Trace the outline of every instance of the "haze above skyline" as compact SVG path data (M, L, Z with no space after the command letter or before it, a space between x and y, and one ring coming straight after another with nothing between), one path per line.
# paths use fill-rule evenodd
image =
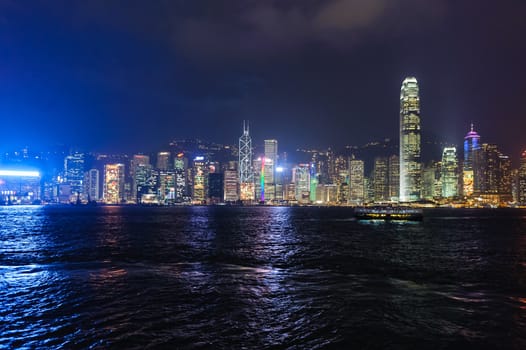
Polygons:
M25 145L42 147L63 143L100 151L150 151L175 138L199 138L235 145L241 133L243 119L249 120L255 143L267 138L277 139L283 148L359 145L371 140L397 136L399 128L399 101L400 85L405 76L417 76L420 89L423 134L460 145L472 121L484 142L494 142L515 159L525 147L526 107L524 103L526 87L526 41L526 3L518 0L480 1L356 0L253 1L249 0L221 1L31 1L22 3L0 0L0 114L2 122L2 149Z

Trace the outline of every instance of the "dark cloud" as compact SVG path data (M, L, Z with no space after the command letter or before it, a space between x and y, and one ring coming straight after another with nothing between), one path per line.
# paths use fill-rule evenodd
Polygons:
M418 0L158 0L153 2L137 0L46 1L38 0L23 3L0 0L0 42L5 50L0 51L0 113L27 115L37 129L45 117L55 138L70 136L68 123L83 122L76 140L90 144L85 135L95 135L109 146L135 147L138 139L153 146L173 137L202 137L221 142L236 142L241 120L251 119L256 140L272 136L291 148L300 145L360 144L375 138L396 137L398 126L398 94L401 81L407 75L416 75L421 83L423 130L457 144L473 119L485 141L500 142L505 151L514 154L526 146L521 130L525 129L526 43L523 37L526 32L526 2L519 0L488 1ZM108 128L98 127L107 122Z

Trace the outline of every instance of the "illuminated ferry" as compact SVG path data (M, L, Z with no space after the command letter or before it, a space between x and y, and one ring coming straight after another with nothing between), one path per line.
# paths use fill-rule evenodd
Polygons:
M370 207L359 207L355 208L354 213L356 219L361 220L402 220L421 221L423 218L423 213L422 209L408 207L406 206L372 206Z

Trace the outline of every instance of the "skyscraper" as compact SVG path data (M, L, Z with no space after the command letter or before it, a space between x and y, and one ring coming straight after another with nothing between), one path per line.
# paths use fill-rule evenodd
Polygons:
M124 164L106 164L104 167L104 201L108 204L119 204L123 201L124 197L124 185L125 181Z
M526 205L526 150L524 151L523 151L521 155L519 173L518 177L519 177L518 194L519 204L524 205Z
M462 175L462 186L464 196L471 196L473 193L475 188L474 183L474 172L476 167L477 153L480 149L480 137L476 131L474 131L473 123L472 122L470 131L467 134L464 139L464 155Z
M349 163L349 203L352 205L359 205L363 204L365 195L364 188L364 162L361 160L351 159Z
M183 202L184 198L187 194L187 186L185 173L187 169L188 165L188 160L183 153L179 153L174 160L174 165L176 188L176 202Z
M397 155L393 155L388 158L389 166L388 170L389 174L389 200L395 202L399 200L400 180L400 165L399 158Z
M84 193L83 183L84 177L84 154L80 153L75 153L64 158L64 171L65 179L66 183L70 186L72 196L76 196L80 194Z
M99 170L97 169L90 169L85 175L85 185L84 183L85 188L86 198L92 201L96 201L99 200Z
M138 155L134 155L131 161L130 172L132 180L132 186L131 190L132 194L132 200L136 202L136 203L140 203L140 198L143 193L142 189L145 187L147 181L151 175L150 159L148 155Z
M299 165L293 168L293 182L295 186L295 199L301 204L306 204L310 202L310 170L311 166L308 164L297 164Z
M442 157L441 173L442 197L447 198L454 197L458 195L458 163L456 151L456 147L444 147Z
M227 169L224 173L224 201L228 203L231 202L237 202L239 199L239 184L238 173L236 169Z
M418 201L421 197L421 180L420 145L420 110L419 89L417 80L413 77L407 77L402 84L400 98L400 202L407 202Z
M170 152L159 152L157 155L157 162L156 166L157 170L161 170L164 171L170 169L170 156L171 156Z
M194 158L193 165L193 189L192 198L194 203L199 204L203 204L206 200L208 188L208 169L207 162L203 156L199 156Z
M385 157L376 157L374 161L373 177L374 197L374 202L384 202L389 200L389 195L388 172L388 159Z
M264 166L264 196L267 201L271 201L275 199L275 184L276 170L278 158L278 140L264 140L264 159L265 157Z
M240 192L240 199L243 201L253 201L255 196L254 187L254 176L252 166L252 145L251 138L249 134L249 127L248 123L243 122L243 133L239 140L239 170Z

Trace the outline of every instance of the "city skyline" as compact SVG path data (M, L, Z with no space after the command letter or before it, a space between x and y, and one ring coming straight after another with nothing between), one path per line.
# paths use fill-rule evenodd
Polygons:
M526 90L525 44L520 35L526 27L521 15L526 5L507 0L497 5L489 1L476 2L478 16L472 16L470 2L456 4L443 0L424 5L414 0L376 0L367 5L352 0L266 2L238 1L221 4L203 0L194 4L178 1L162 3L155 7L139 1L132 8L121 2L39 2L30 10L13 2L0 1L0 42L5 49L0 55L0 113L4 122L3 147L15 148L27 145L45 148L52 144L72 144L98 152L139 152L138 143L147 151L154 151L168 140L189 137L229 143L238 137L236 126L243 120L252 120L254 140L280 139L282 150L308 146L319 148L360 145L375 139L396 137L398 100L396 89L405 76L417 76L422 91L424 124L421 135L454 144L463 137L466 126L475 121L478 131L517 160L526 145L521 133L526 123L522 92Z

